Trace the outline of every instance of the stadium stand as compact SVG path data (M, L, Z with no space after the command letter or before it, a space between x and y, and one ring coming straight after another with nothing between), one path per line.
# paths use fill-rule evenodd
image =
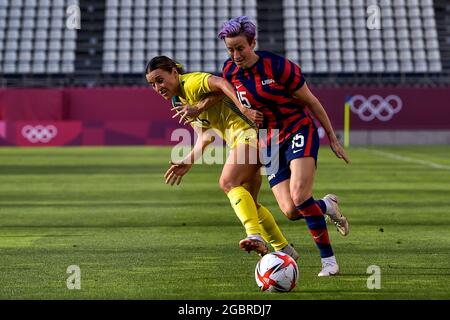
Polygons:
M21 128L29 126L53 125L58 128L58 139L51 140L51 145L82 145L163 144L170 140L171 130L178 127L178 122L170 118L168 105L149 87L143 74L145 65L153 56L164 54L174 58L184 65L186 71L205 71L220 74L223 63L227 57L224 45L216 36L224 20L241 15L248 15L258 26L257 49L271 51L288 57L299 64L309 84L327 108L338 130L342 129L342 107L353 97L366 106L374 104L371 113L375 121L367 121L367 114L351 109L353 144L449 143L450 133L445 109L450 85L450 2L446 0L291 0L274 1L270 0L0 0L0 145L35 145L24 138ZM81 29L67 29L70 13L67 8L74 3L80 11ZM380 30L372 17L378 8L380 16Z
M229 18L245 14L258 23L258 48L272 51L284 55L301 65L304 74L315 74L310 83L327 85L376 84L448 85L450 78L450 4L444 0L316 0L285 0L278 2L266 0L95 0L1 0L0 5L0 86L49 86L145 85L142 75L146 62L153 56L163 54L173 57L183 63L188 71L200 70L219 74L223 63L227 57L222 43L215 37L220 25ZM81 7L82 27L79 31L66 29L67 6L74 3ZM381 29L368 29L371 12L367 8L376 3L380 7Z
M334 0L305 1L283 0L285 33L286 56L300 64L305 72L315 72L319 73L336 72L352 73L357 72L396 72L408 73L441 72L442 70L432 1L421 1L385 0L379 1L380 9L380 28L372 29L365 27L369 23L367 7L378 1Z
M227 57L222 45L217 38L216 31L219 25L231 17L245 14L257 21L256 1L232 0L215 1L156 0L145 1L135 0L107 0L106 5L103 62L103 73L142 73L149 58L158 55L166 55L174 58L186 64L190 70L200 71L215 72L221 69L223 62Z
M14 1L0 1L0 71L4 74L39 74L74 73L74 68L76 41L76 31L65 28L67 1L61 0L24 0L16 0Z

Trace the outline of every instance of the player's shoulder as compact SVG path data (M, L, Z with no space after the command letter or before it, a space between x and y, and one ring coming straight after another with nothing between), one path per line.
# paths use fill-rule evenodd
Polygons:
M187 81L200 78L207 77L211 75L210 73L204 72L191 72L189 73L181 74L180 76L180 80L183 81Z
M269 51L257 51L257 53L262 60L265 61L265 60L269 60L272 66L272 67L277 68L275 69L281 68L286 65L286 63L290 62L290 60L283 56Z
M213 75L211 73L203 72L192 72L180 75L180 80L181 86L187 96L196 96L200 92L210 92L209 82L209 78Z
M186 87L192 85L196 86L195 85L199 83L203 83L203 81L211 76L212 74L205 72L191 72L184 74L180 75L180 80L183 86Z

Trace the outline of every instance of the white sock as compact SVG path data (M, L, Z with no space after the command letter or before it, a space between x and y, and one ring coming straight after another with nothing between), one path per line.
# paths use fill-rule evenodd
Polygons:
M337 264L337 262L335 257L334 255L329 257L323 258L320 259L324 262L325 262L333 264Z

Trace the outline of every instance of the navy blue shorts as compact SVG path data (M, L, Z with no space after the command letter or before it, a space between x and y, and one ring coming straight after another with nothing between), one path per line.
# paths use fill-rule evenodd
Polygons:
M272 188L279 183L290 178L291 174L291 171L289 167L290 162L294 159L305 157L314 157L317 166L317 159L320 141L317 129L314 123L303 125L295 134L294 132L287 140L282 143L277 153L271 156L270 162L266 166L266 173L268 177L270 187ZM278 165L276 165L276 161L278 161Z

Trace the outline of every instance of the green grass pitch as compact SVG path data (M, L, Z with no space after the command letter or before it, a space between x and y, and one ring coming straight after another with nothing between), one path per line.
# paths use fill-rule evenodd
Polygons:
M221 169L221 165L196 165L185 178L181 186L173 187L164 184L163 175L168 166L170 147L60 148L0 148L0 299L450 299L450 150L449 146L352 148L347 151L353 162L350 166L335 157L325 145L320 152L314 197L318 198L332 191L340 196L343 210L350 222L350 235L342 238L331 225L330 236L341 270L338 277L318 278L320 258L303 221L291 222L282 215L265 180L259 200L270 208L284 233L300 253L298 286L291 293L260 293L253 278L257 255L243 253L238 247L238 241L245 236L244 231L217 183ZM81 290L69 290L66 285L69 265L78 265L81 271ZM381 271L381 289L367 289L367 267L377 264Z

